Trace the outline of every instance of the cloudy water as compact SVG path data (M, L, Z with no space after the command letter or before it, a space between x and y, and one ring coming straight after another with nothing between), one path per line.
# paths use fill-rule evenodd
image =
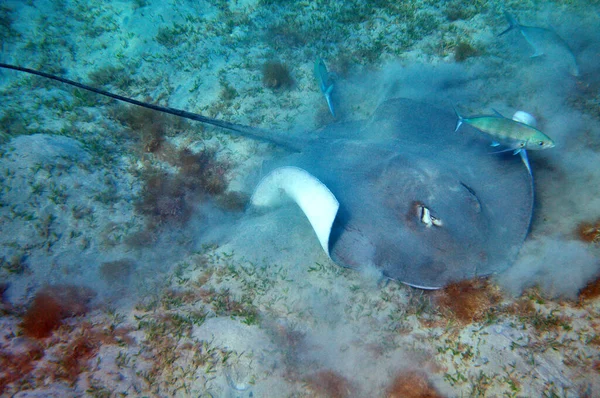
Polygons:
M526 2L201 0L108 2L71 0L26 2L4 0L0 5L0 331L0 395L20 397L138 396L219 397L600 397L600 140L600 6L597 1ZM167 110L179 116L119 101L51 78L62 78ZM534 147L538 131L555 144ZM454 107L464 119L457 132Z

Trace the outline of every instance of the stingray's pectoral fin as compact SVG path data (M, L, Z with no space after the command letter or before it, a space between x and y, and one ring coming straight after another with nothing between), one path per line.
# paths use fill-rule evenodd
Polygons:
M329 256L329 240L331 229L339 207L339 203L331 191L319 180L305 170L295 167L282 167L274 170L262 179L251 198L251 205L260 207L273 206L280 204L289 198L293 200L302 210L311 224L323 249Z

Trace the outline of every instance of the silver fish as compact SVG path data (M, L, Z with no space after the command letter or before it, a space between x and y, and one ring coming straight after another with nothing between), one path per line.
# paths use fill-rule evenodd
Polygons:
M317 58L315 62L314 69L314 74L317 81L319 85L321 91L324 95L331 113L334 118L336 117L331 97L334 85L329 74L326 66L324 62L321 58Z
M509 23L509 27L497 36L501 36L513 30L518 30L532 48L534 52L530 57L537 57L546 54L553 63L564 63L570 74L576 77L580 75L579 67L576 59L571 49L565 41L554 30L546 28L522 25L511 15L505 11L504 13L506 18Z
M491 115L468 117L461 116L455 108L457 119L455 131L457 131L463 123L469 124L477 130L488 135L493 141L491 146L504 146L514 151L514 154L518 154L522 149L539 150L551 148L556 146L552 139L536 128L517 120L506 118L498 113Z

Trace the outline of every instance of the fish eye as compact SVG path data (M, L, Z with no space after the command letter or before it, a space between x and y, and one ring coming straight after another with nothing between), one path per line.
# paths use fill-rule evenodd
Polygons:
M540 141L537 143L541 146L545 145L544 144L544 141Z

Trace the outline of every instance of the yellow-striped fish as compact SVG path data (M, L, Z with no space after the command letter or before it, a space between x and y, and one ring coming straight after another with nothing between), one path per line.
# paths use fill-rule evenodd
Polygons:
M455 130L456 132L464 122L479 131L489 136L492 140L492 146L503 146L517 154L522 150L539 150L551 148L555 146L553 140L535 127L512 119L506 118L498 113L494 115L468 117L462 117L455 108L455 111L458 119Z

